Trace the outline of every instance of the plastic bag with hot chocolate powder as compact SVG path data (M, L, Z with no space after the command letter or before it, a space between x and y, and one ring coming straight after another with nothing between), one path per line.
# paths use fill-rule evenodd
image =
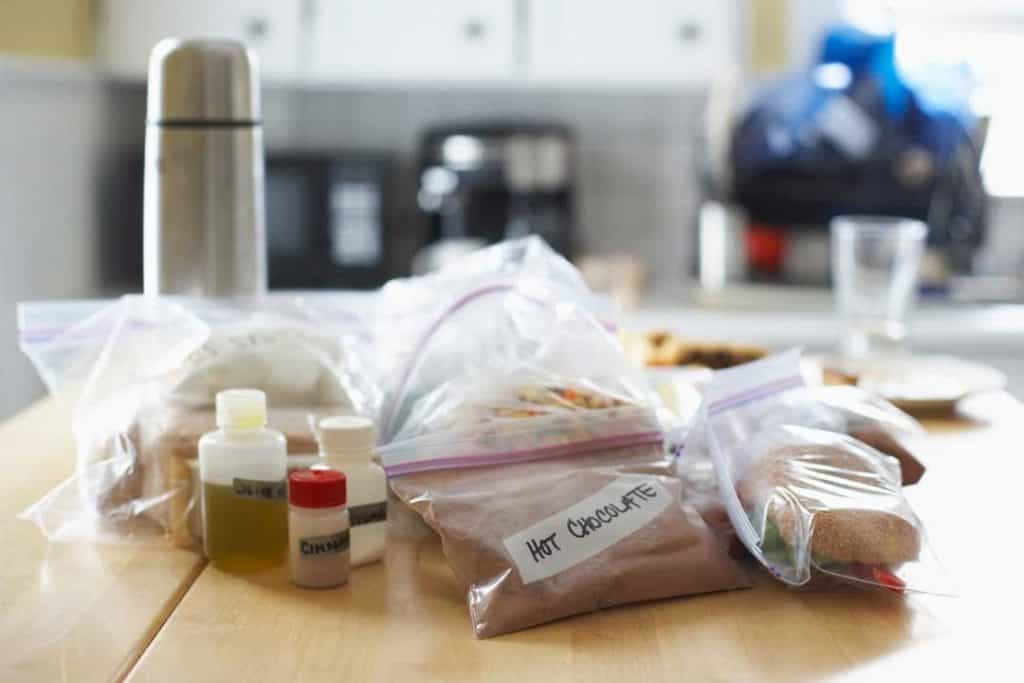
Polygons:
M417 511L440 536L447 561L466 590L470 617L477 637L487 637L610 606L748 586L747 577L728 555L683 492L643 379L627 362L615 337L583 307L545 297L545 290L508 279L478 283L479 291L460 291L438 317L425 326L392 394L397 400L383 430L388 443L380 450L394 494Z
M680 500L680 483L661 456L660 444L651 442L516 464L419 472L393 478L393 491L417 510L442 539L445 554L459 581L465 586L471 619L477 637L487 637L606 607L642 601L743 587L749 585L744 574L731 560L692 505Z

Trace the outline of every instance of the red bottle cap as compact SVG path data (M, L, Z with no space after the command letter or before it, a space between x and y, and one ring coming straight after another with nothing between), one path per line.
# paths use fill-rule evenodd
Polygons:
M346 478L344 474L335 470L322 468L292 472L289 476L289 502L293 505L304 508L321 508L334 507L346 504L347 500L347 491Z

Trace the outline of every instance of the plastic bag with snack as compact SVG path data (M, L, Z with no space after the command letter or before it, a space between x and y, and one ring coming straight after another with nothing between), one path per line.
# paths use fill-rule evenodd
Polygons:
M99 306L95 303L25 304L21 307L21 342L54 396L69 405L77 449L76 473L23 514L54 540L148 540L168 535L181 546L198 540L196 469L197 443L201 434L214 429L214 397L221 389L247 387L264 390L270 406L268 424L286 434L289 453L303 462L316 455L317 447L311 421L318 416L358 410L373 413L379 404L379 393L359 369L358 356L360 321L352 307L326 297L312 300L274 296L252 300L218 300L129 296Z
M912 451L908 442L924 433L923 427L912 417L885 400L854 386L801 386L775 393L774 405L761 416L761 424L797 424L849 435L896 459L899 463L902 485L916 484L925 473L925 465Z
M478 301L488 305L509 291L516 291L523 301L574 304L591 312L605 324L611 326L611 306L609 300L592 294L576 269L537 236L499 243L470 255L458 263L428 275L392 280L382 288L373 317L373 343L380 363L375 372L388 394L379 424L383 441L394 440L407 421L409 408L427 386L432 388L443 384L447 377L465 370L464 362L475 362L479 355L480 331L446 323L466 308L477 312ZM498 352L520 341L514 330L492 336L489 341ZM427 339L446 350L444 357L429 355L422 346ZM427 409L421 402L419 410Z
M464 588L475 635L487 637L615 605L747 586L747 578L725 552L692 505L684 498L643 378L626 361L618 343L599 321L579 305L542 296L536 287L512 280L469 299L460 290L419 339L391 395L398 397L382 456L394 494L417 511L440 536L446 558Z
M829 587L837 582L900 592L909 590L948 594L950 586L928 545L923 525L903 497L899 461L846 434L820 429L819 417L830 413L815 411L815 392L808 392L799 371L799 352L788 352L717 374L705 393L706 402L696 431L712 457L722 499L737 535L749 552L777 578L792 586Z

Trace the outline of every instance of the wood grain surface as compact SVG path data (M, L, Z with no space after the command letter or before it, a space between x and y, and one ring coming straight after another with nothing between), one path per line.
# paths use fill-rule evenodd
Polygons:
M356 569L347 588L315 592L291 587L284 568L257 575L229 575L206 566L194 553L163 547L48 544L34 527L12 516L70 473L74 455L64 416L47 401L0 426L4 476L0 482L0 527L3 550L0 579L0 680L277 681L620 681L1019 680L1019 621L1022 610L1020 518L1024 409L1006 395L964 407L973 420L929 421L930 434L915 443L930 468L921 483L907 491L960 597L811 594L788 591L756 571L754 589L617 608L482 641L473 638L463 598L435 540L427 539L392 542L385 563Z
M118 680L127 673L206 562L198 554L161 545L106 545L59 543L50 544L34 525L15 516L72 473L74 464L74 451L68 416L52 401L43 401L0 426L0 643L0 681L61 681L78 682Z
M392 543L385 564L356 569L347 588L313 592L290 587L284 569L248 578L205 569L132 672L131 680L474 681L755 681L838 680L869 681L924 680L1016 680L1020 605L1020 542L1016 537L1024 437L1024 413L1014 399L1003 398L977 409L992 422L938 420L928 423L933 433L915 443L930 467L921 483L907 490L960 597L952 598L927 595L894 596L869 593L811 594L789 591L756 571L754 589L610 609L482 641L473 638L463 597L434 540Z

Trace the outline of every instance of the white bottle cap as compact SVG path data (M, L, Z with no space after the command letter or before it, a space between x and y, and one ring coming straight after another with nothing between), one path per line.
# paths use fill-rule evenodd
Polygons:
M216 423L219 428L257 428L265 426L267 413L266 404L266 398L264 392L256 389L231 389L218 392L216 396Z
M361 416L338 416L323 419L319 423L320 446L324 453L365 453L368 457L372 454L376 439L374 423L371 419Z

